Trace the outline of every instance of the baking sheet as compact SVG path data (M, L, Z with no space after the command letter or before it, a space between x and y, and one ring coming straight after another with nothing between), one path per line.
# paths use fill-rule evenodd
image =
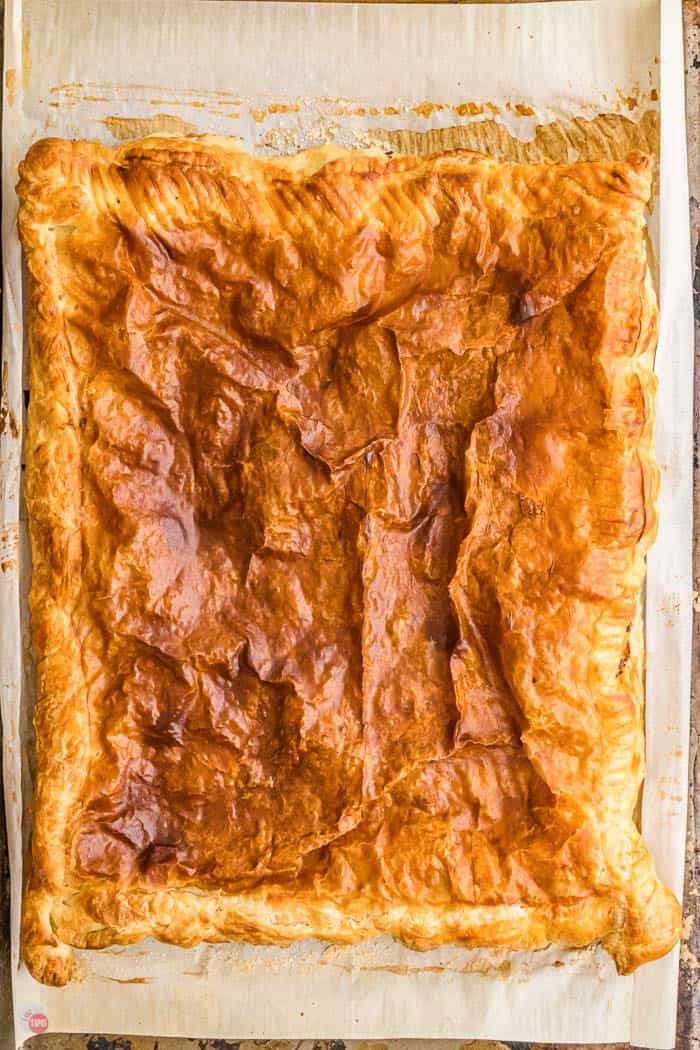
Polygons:
M661 334L657 363L659 378L657 453L662 468L661 531L649 563L647 598L647 775L642 827L663 879L681 895L684 863L691 609L692 319L683 104L681 0L584 0L522 5L359 5L214 2L182 0L6 0L3 150L3 399L0 411L0 693L4 730L5 786L11 859L15 1026L17 1043L40 1031L91 1031L211 1037L476 1038L568 1042L625 1042L662 1048L674 1046L678 951L629 978L618 977L607 955L599 950L509 955L449 948L417 954L386 939L355 947L330 947L309 941L290 949L208 945L186 951L152 943L78 954L82 980L62 990L35 983L18 960L18 936L24 807L29 797L28 718L31 697L25 600L29 571L22 517L20 452L23 404L21 261L15 226L16 165L32 141L48 134L95 138L108 143L156 131L233 133L259 152L287 152L322 141L426 150L459 143L527 159L611 155L633 145L654 148L661 106L661 193L650 226L660 274Z

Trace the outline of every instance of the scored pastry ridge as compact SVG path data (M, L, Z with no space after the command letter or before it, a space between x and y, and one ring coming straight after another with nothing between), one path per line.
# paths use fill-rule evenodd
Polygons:
M152 936L179 944L232 939L284 944L309 935L348 942L388 932L419 948L447 943L532 948L603 941L623 973L667 951L679 939L679 904L659 880L633 820L643 773L643 637L640 608L645 553L654 536L657 472L652 453L656 306L645 257L643 212L650 193L650 161L637 153L624 162L541 165L506 164L460 150L423 159L330 149L265 160L239 152L224 140L153 138L111 149L93 143L44 140L21 165L19 227L28 265L31 392L27 445L27 491L33 559L31 606L37 678L37 759L31 865L23 907L23 955L37 979L62 985L72 974L71 946L96 948Z

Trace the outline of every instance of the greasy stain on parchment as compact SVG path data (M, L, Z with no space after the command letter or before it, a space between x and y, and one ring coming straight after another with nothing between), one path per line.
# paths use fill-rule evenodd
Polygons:
M28 87L32 68L32 63L30 47L30 29L25 26L22 37L22 85L25 91Z
M0 391L0 435L4 435L7 431L13 439L18 439L20 435L20 431L15 414L8 401L9 365L8 361L4 361L2 365L2 379Z
M30 31L25 27L22 38L22 62L21 66L22 80L22 89L27 90L32 67L30 48ZM7 101L10 108L14 105L17 96L18 76L16 68L8 68L5 72L4 81L4 85Z
M619 113L602 113L590 119L580 118L562 119L536 126L533 138L523 141L512 134L507 127L491 118L462 125L418 131L403 129L373 129L366 134L376 144L381 144L397 153L428 154L457 148L472 150L505 160L521 162L568 162L583 160L622 160L634 149L657 156L659 144L659 116L657 111L647 110L637 122Z
M17 72L15 68L8 68L5 72L4 82L8 106L12 107L14 104L16 96Z
M123 141L141 138L156 134L164 134L184 135L195 134L199 131L196 126L178 116L165 113L159 113L149 117L138 117L134 118L115 116L106 117L101 120L116 140Z

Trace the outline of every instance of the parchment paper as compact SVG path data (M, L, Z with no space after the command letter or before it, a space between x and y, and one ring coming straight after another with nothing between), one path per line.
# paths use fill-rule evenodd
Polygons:
M662 469L660 534L649 562L647 597L647 777L642 829L664 880L681 896L685 843L691 606L692 327L680 0L602 0L503 5L361 5L210 2L193 0L6 0L3 148L3 398L0 412L0 693L4 731L5 786L11 859L15 1023L17 1044L38 1030L218 1037L475 1038L569 1042L627 1042L662 1048L674 1046L678 951L624 979L601 950L508 954L447 948L419 955L385 939L349 949L308 942L291 949L209 945L186 951L152 943L78 954L82 979L62 990L36 984L19 961L18 938L23 837L26 845L30 788L28 711L31 705L31 665L26 613L29 566L22 516L20 452L23 405L23 342L20 252L15 229L17 164L32 141L49 134L115 141L156 131L233 133L261 152L289 151L323 141L422 150L460 144L511 157L556 159L623 154L632 145L655 150L661 109L661 178L650 226L658 270L661 305L657 453Z

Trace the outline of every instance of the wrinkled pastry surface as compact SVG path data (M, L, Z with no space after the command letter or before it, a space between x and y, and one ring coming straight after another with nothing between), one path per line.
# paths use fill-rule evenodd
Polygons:
M116 148L48 139L34 146L21 168L19 225L28 263L31 366L27 487L34 563L31 599L38 688L32 869L24 901L24 954L37 979L60 985L71 977L71 946L100 947L150 935L186 946L202 939L286 943L308 935L349 942L387 931L417 947L451 943L532 948L603 940L624 973L668 950L679 936L679 905L659 881L632 818L643 776L643 656L639 605L645 552L654 535L657 472L651 455L656 307L646 268L643 211L650 192L650 162L637 154L624 163L517 166L461 151L423 158L318 150L290 159L256 160L220 140L152 139Z

